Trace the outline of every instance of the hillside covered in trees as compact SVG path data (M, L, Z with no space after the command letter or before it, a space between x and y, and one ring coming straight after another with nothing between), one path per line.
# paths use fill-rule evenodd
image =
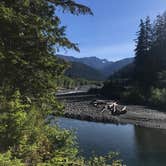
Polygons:
M157 106L161 108L165 108L166 104L166 12L162 15L158 15L153 23L148 16L145 20L141 20L139 30L137 34L135 53L135 57L134 64L127 66L112 76L110 78L105 84L104 88L102 89L102 93L107 96L127 101L132 103L147 104L153 106Z
M101 80L103 81L108 79L110 75L111 75L120 70L124 67L132 63L133 63L133 58L127 58L112 62L105 59L101 59L96 57L89 57L77 58L72 56L58 55L57 54L58 58L59 58L64 60L70 64L70 67L66 70L65 74L70 77L73 78L80 78L90 80Z
M82 78L88 80L98 81L105 80L105 76L97 70L91 67L81 63L75 62L71 62L70 65L70 67L66 70L65 75L71 78L75 79Z

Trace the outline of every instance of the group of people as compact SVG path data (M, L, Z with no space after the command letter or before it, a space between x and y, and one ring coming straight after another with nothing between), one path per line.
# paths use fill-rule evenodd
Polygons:
M108 111L107 110L111 111L112 115L116 115L125 114L127 111L127 107L125 106L121 108L119 106L117 102L115 101L114 101L110 103L105 103L102 101L96 101L92 104L96 107L98 107L100 105L104 105L104 107L102 109L102 114L104 111Z
M102 112L103 112L107 110L112 111L110 112L114 115L123 114L127 112L126 108L127 110L127 108L125 105L122 109L118 108L118 105L116 101L109 104L106 104L103 109Z

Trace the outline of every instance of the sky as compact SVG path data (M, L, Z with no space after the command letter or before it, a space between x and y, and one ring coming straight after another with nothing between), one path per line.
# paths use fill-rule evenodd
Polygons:
M73 56L78 57L87 57L94 56L112 61L116 61L124 58L133 57L134 53L135 44L134 39L136 39L136 33L139 29L138 28L140 21L140 19L145 18L149 15L153 21L155 16L163 13L166 9L166 0L77 0L77 1L91 8L95 16L88 16L90 15L82 16L74 16L68 13L57 12L60 17L63 25L67 26L66 33L68 37L72 42L77 43L80 49L80 53L76 52L72 50L67 50L61 49L59 53L65 55Z

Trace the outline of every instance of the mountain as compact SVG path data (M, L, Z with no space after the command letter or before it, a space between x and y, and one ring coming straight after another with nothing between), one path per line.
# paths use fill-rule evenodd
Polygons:
M100 81L105 79L105 78L100 71L97 70L89 66L82 63L76 62L70 62L71 66L70 67L66 72L65 75L66 75L72 78L83 78L89 80L95 80Z
M107 66L108 65L110 65L114 62L111 62L105 59L101 59L96 57L90 57L78 58L71 56L57 55L59 57L67 61L72 62L77 62L82 63L91 67L97 70L101 70Z
M101 59L96 57L90 57L78 58L71 56L57 55L57 57L58 57L65 60L66 61L71 62L71 68L67 70L66 74L69 75L71 76L69 77L79 77L88 79L93 80L104 80L108 78L116 72L128 65L134 61L134 58L128 58L120 60L115 62L111 62L105 59Z
M110 65L107 66L102 69L102 73L106 76L110 76L116 72L122 69L126 66L134 62L134 58L126 58L115 62Z
M98 70L102 70L105 66L110 65L114 62L109 62L108 60L104 59L100 59L96 57L86 57L84 58L80 58L81 63L83 63L94 68Z

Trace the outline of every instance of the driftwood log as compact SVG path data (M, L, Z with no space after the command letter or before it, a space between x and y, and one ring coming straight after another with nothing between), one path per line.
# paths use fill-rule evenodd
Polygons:
M95 100L90 103L95 107L100 108L102 113L105 111L109 111L113 114L111 115L118 115L127 113L127 108L125 105L124 107L119 105L114 102L107 101L103 100Z

